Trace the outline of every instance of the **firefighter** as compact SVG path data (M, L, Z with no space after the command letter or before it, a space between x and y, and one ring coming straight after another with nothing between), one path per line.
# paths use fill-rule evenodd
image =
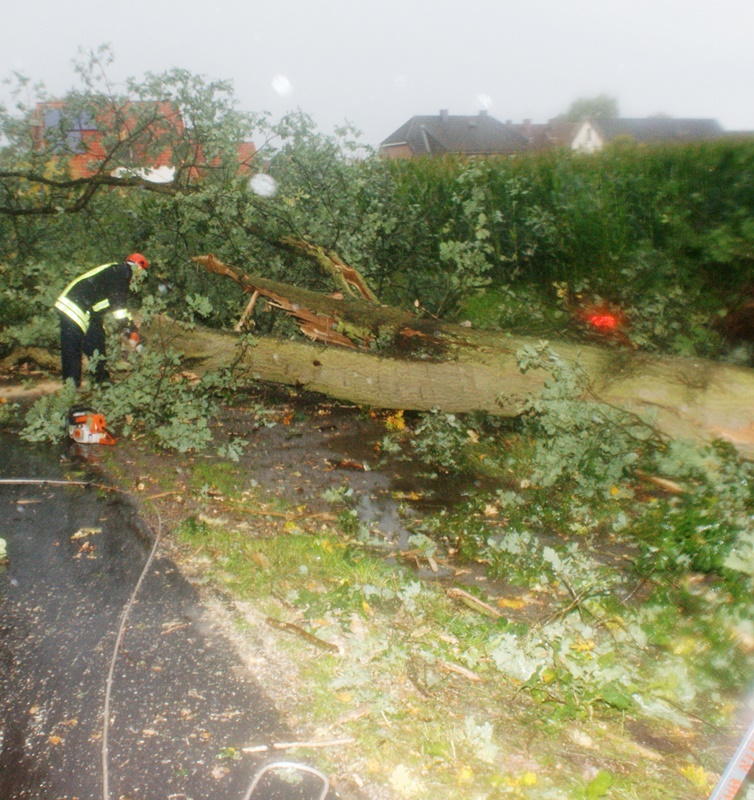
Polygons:
M105 264L88 271L71 282L54 303L60 314L61 356L63 381L72 379L76 387L80 387L82 374L82 354L90 358L97 352L101 357L96 364L94 382L102 382L109 378L105 359L106 343L103 319L106 313L110 313L116 321L129 324L125 332L131 344L135 346L140 342L139 332L127 307L128 290L133 276L149 267L145 257L139 253L133 253L122 262Z

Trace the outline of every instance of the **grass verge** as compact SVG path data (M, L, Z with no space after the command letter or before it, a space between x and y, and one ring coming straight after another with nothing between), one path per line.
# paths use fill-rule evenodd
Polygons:
M484 592L478 585L460 589L457 582L419 581L414 570L377 554L337 524L324 524L313 534L289 525L277 534L258 539L194 517L180 525L179 539L200 563L202 577L236 598L236 618L245 635L263 630L275 668L295 690L284 691L283 712L306 740L353 740L349 745L320 750L343 795L412 798L612 798L624 800L676 797L705 798L714 782L714 755L707 745L732 717L734 709L717 693L715 724L684 712L684 692L696 691L701 675L688 670L694 659L707 664L705 646L670 605L642 606L646 620L599 611L572 572L570 589L537 579ZM677 591L698 603L711 602L693 581ZM556 546L546 557L567 573L567 554ZM582 564L583 574L599 575L592 560ZM732 643L718 631L720 654ZM575 549L570 548L571 567L580 560ZM543 555L532 547L532 561Z

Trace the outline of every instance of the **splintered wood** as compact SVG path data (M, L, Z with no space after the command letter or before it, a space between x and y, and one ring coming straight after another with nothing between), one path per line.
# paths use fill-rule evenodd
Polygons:
M310 340L352 348L359 347L352 340L338 331L338 321L328 315L318 314L301 305L291 301L286 297L263 286L252 286L245 280L246 276L241 276L232 268L222 263L211 254L192 258L194 262L203 265L208 271L229 277L252 295L235 328L236 333L242 331L246 326L257 301L260 296L266 297L269 307L276 308L296 319L302 333Z

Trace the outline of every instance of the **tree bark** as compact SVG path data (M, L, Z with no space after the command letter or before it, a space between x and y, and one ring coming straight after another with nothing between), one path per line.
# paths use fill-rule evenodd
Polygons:
M426 411L436 409L455 414L480 410L504 416L518 416L525 397L540 390L546 377L541 371L520 372L516 354L522 346L538 344L535 340L481 332L433 320L435 339L446 346L441 359L436 352L430 359L414 352L405 357L387 356L363 349L258 337L251 346L242 349L238 335L198 328L191 331L166 318L155 318L147 332L150 345L170 345L185 354L184 367L198 374L236 364L247 377L296 386L367 407ZM746 457L754 457L754 370L699 360L661 357L594 346L555 342L550 347L568 362L579 360L591 377L595 394L603 401L626 407L638 413L654 412L658 429L672 437L710 440L718 437L733 443ZM385 313L395 311L397 319L411 318L398 310L380 309ZM320 298L328 308L330 298Z
M60 370L60 357L51 353L43 348L37 347L26 346L15 348L0 361L0 371L7 371L25 362L30 362L35 364L44 369L57 371Z

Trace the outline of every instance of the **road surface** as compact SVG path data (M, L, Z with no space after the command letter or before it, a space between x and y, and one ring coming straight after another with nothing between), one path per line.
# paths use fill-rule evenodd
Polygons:
M232 646L215 632L198 596L170 561L156 553L127 618L108 693L108 677L122 617L149 555L154 537L120 494L75 486L0 484L0 536L8 542L9 563L0 569L0 797L4 800L186 800L242 800L262 760L240 752L244 746L290 739L272 705L236 656ZM0 438L0 479L64 480L74 472L62 449L28 445L6 436ZM258 789L253 798L318 798L324 786L314 774L297 786L281 782ZM107 694L110 711L107 732L102 721Z

